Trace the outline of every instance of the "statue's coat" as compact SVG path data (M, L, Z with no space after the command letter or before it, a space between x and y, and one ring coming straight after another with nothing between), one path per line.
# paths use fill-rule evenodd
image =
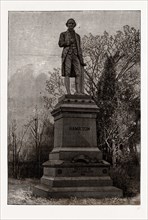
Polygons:
M69 31L68 30L66 31L61 33L60 35L59 42L59 46L62 47L63 47L62 56L62 76L65 76L64 65L65 59L70 48L70 44L69 44L71 36L70 35ZM75 34L76 43L77 47L78 57L80 61L80 64L83 63L82 51L81 46L81 40L80 36L76 33ZM75 73L73 69L72 69L70 77L75 77Z

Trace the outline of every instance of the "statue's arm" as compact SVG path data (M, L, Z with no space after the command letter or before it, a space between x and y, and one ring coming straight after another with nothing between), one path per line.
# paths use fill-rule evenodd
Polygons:
M64 33L61 33L60 36L59 41L58 45L59 43L59 47L65 47L70 45L65 41L65 37Z

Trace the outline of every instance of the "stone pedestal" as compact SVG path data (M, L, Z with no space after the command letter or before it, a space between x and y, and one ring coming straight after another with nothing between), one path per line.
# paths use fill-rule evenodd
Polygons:
M82 198L90 197L94 198L115 197L122 197L122 191L112 186L112 181L108 174L110 165L106 162L102 160L102 155L101 151L97 148L96 125L96 117L98 112L98 108L90 96L84 95L65 95L60 98L58 103L52 113L54 120L54 146L53 151L49 155L49 160L43 164L44 170L40 185L34 187L33 192L35 195L47 197L69 197L74 196Z

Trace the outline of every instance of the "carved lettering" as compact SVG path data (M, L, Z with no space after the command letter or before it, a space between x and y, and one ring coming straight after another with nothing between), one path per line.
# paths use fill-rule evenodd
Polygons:
M69 130L76 131L89 131L90 129L90 127L78 127L72 126L74 127L69 127Z

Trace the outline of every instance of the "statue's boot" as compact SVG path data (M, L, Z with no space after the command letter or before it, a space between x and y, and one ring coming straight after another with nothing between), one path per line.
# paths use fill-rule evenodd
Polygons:
M71 94L70 91L70 78L66 76L64 82L65 80L65 85L67 94Z

